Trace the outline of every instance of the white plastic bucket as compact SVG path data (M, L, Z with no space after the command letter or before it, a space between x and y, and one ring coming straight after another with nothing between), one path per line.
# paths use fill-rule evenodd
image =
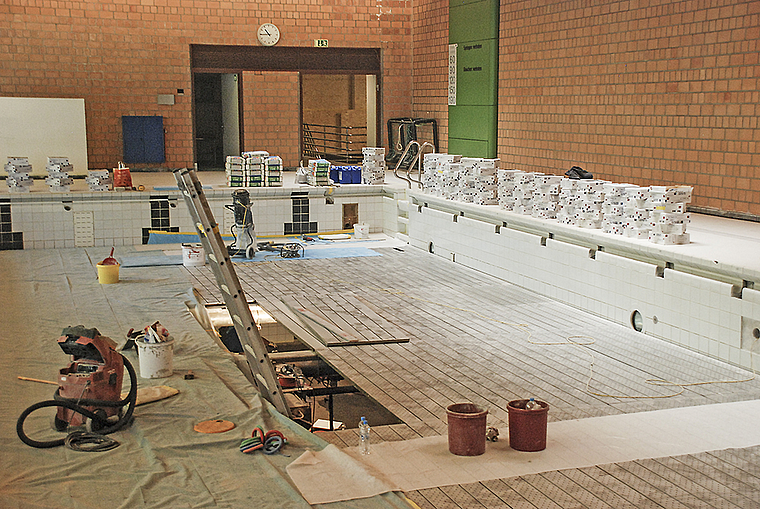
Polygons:
M369 225L365 223L361 223L359 224L354 224L354 237L358 239L369 239Z
M200 266L205 265L205 250L201 244L182 244L183 260L183 265L187 267Z
M170 339L164 342L158 343L148 343L138 339L135 342L138 348L140 374L141 378L152 379L170 377L173 373L173 352L174 340Z

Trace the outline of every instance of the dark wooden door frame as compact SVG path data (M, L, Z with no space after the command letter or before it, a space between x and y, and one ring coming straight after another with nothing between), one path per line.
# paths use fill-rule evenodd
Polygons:
M376 75L378 87L376 98L381 97L381 56L379 48L316 48L310 47L213 45L191 44L190 49L191 73L239 73L240 140L242 145L244 138L242 109L242 71L294 72L316 74L353 74ZM376 132L382 133L382 101L377 100ZM299 140L302 140L301 126L303 119L299 117ZM195 141L193 147L194 157L197 158ZM193 137L195 137L195 119L193 119ZM195 110L193 104L193 118ZM299 97L301 93L299 85Z

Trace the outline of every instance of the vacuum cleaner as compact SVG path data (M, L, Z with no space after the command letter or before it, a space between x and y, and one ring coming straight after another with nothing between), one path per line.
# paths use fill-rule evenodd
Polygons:
M227 246L229 256L244 256L249 259L254 258L257 246L253 216L251 209L250 196L247 190L241 189L233 192L232 195L233 201L232 205L224 205L227 209L233 211L234 215L234 223L230 230L234 240L231 244Z
M54 395L54 399L40 402L28 407L19 417L17 423L17 434L24 443L34 448L50 448L66 444L66 438L41 442L31 438L24 432L24 422L31 413L41 408L58 407L53 426L58 431L64 431L72 427L86 427L89 431L102 435L110 434L130 424L137 398L137 384L135 371L128 359L115 350L116 343L109 338L101 335L96 328L86 328L82 325L64 328L58 343L62 350L72 358L70 364L59 371L58 382L59 386ZM124 367L130 375L130 390L125 398L121 398Z

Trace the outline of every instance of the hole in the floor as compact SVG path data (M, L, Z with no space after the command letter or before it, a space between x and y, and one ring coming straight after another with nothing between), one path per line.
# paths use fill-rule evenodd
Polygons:
M271 359L294 421L305 428L320 431L329 430L331 406L333 427L357 428L360 417L365 416L372 426L378 426L402 423L400 419L372 398L354 389L354 384L343 376L312 351L288 329L273 318L257 304L250 302L249 307ZM188 300L184 303L204 329L208 331L223 353L232 355L236 365L250 381L250 373L242 345L226 306L222 304L200 304L198 300ZM200 299L199 295L194 291L194 299ZM332 404L330 404L330 395L325 392L332 392Z
M754 328L752 332L753 337L756 339L760 339L760 328Z
M428 249L429 253L434 254L434 244L431 240L431 242L429 242Z

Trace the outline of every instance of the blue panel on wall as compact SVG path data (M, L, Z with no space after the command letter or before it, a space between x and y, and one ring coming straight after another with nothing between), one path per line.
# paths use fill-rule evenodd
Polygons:
M163 120L163 116L122 116L123 157L125 163L161 163L165 161Z

